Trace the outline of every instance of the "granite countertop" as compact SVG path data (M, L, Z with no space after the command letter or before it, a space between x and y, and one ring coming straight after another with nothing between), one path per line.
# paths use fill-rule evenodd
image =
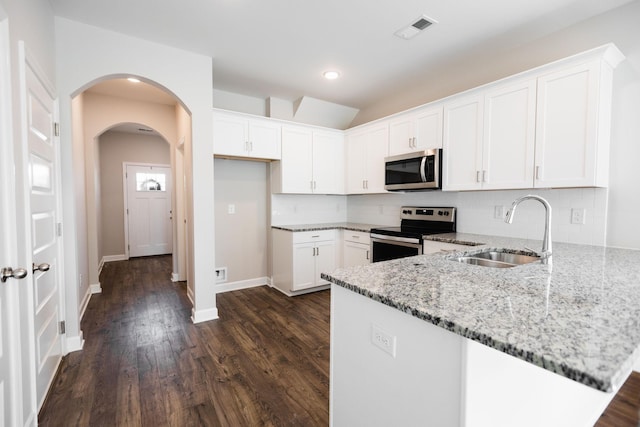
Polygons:
M553 267L535 263L509 268L491 268L465 264L451 261L452 253L424 255L342 269L322 275L324 279L438 326L599 390L616 391L626 379L640 353L640 251L558 243L553 244ZM462 252L476 252L485 248L540 249L541 242L537 241L458 233L427 236L427 239L452 243L477 242L485 245L472 247Z
M272 226L272 228L294 232L317 231L322 230L341 229L368 233L373 228L380 227L380 226L368 224L345 222L338 223L307 224L295 225L286 225Z

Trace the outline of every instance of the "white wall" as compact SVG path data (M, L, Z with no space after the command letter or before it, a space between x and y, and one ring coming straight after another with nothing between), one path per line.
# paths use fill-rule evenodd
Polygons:
M355 120L354 125L366 122L437 99L607 43L614 42L627 58L614 71L611 160L606 245L613 246L640 248L640 227L630 227L640 216L640 198L636 197L636 159L640 158L640 123L637 119L637 113L640 109L640 27L636 24L640 13L640 1L635 1L624 6L572 26L543 38L510 50L485 51L459 59L430 72L424 72L423 83L410 90L386 97L377 104L362 110Z
M458 208L457 228L459 232L493 235L541 240L544 232L544 207L535 201L526 201L519 206L513 224L506 224L503 219L495 218L495 206L501 206L506 211L517 197L527 194L536 194L546 198L552 206L552 237L554 241L582 244L604 245L606 229L606 213L607 189L563 189L561 190L527 190L460 192L447 192L435 191L358 196L349 196L347 208L349 221L383 225L400 225L400 206L453 206ZM570 224L571 208L586 209L585 225Z
M191 200L191 188L187 188L186 184L185 155L185 146L192 146L191 125L191 118L181 105L176 105L175 111L176 121L177 142L174 149L174 160L175 169L173 187L175 189L174 224L174 232L177 237L174 241L176 245L173 249L173 270L172 281L187 281L188 294L193 302L193 282L188 280L189 276L187 265L187 259L188 257L187 248L192 245L187 241L190 238L187 232L187 200Z
M154 135L135 134L115 131L106 131L99 138L100 177L99 181L101 192L102 220L99 224L102 236L100 251L104 256L123 256L126 252L125 248L124 211L123 170L123 162L132 162L170 165L170 148L168 143L161 137Z
M214 227L210 217L213 210L213 164L211 107L212 103L212 62L210 58L57 17L55 17L58 83L61 105L61 137L63 164L63 184L65 191L65 207L74 203L73 181L77 177L72 159L73 152L70 140L71 119L70 102L72 97L106 76L117 77L136 75L146 81L167 89L179 98L191 115L193 136L192 147L185 147L185 158L189 177L196 176L193 182L193 196L189 210L190 255L189 266L193 269L194 295L194 306L193 317L196 322L217 318L214 288L210 266L214 256ZM76 283L77 258L69 255L67 283ZM75 230L75 215L70 213L64 222L65 229ZM76 255L75 237L68 252Z
M266 284L268 273L268 213L267 208L268 186L268 164L263 162L215 159L215 212L216 256L215 267L227 267L227 282L256 281ZM229 205L233 205L235 213L229 214Z
M249 96L217 89L213 89L213 107L223 109L261 116L266 116L266 102L264 98Z
M271 197L271 225L285 225L308 224L322 223L343 222L347 220L347 196L325 195L306 195L284 194L273 194Z

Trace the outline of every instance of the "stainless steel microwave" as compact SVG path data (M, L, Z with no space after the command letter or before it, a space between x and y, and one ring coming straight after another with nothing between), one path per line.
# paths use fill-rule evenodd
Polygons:
M414 191L434 189L440 189L442 172L441 166L442 160L442 154L440 149L431 149L412 153L389 157L385 158L385 189L391 191Z

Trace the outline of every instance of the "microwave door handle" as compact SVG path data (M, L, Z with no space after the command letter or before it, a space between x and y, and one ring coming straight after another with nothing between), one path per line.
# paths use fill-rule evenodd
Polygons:
M427 180L426 175L427 157L425 156L423 156L421 162L420 170L422 182L426 182Z

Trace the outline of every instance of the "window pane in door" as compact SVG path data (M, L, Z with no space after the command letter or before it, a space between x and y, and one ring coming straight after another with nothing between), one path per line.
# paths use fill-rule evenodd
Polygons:
M157 191L166 191L166 175L161 173L159 174L151 173L147 173L138 172L136 175L136 188L138 192Z

